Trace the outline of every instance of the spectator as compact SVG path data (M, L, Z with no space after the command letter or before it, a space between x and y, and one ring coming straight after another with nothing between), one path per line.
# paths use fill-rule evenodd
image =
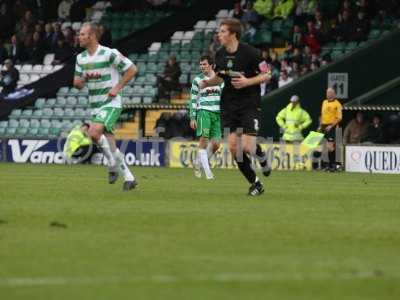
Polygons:
M293 95L290 99L290 103L283 109L279 112L276 118L276 121L280 128L283 134L282 139L287 142L301 142L304 138L301 132L308 127L309 127L312 122L312 120L310 116L305 110L301 108L300 103L300 99L297 95Z
M234 9L232 11L230 16L228 17L238 19L240 20L242 18L243 14L242 6L241 6L240 2L236 2L234 5Z
M300 67L303 63L303 56L299 48L297 47L295 47L293 52L292 61L292 62L296 62Z
M52 36L51 45L51 49L55 49L57 47L58 41L60 38L64 39L64 36L61 30L61 27L59 23L55 23L53 27L54 28L54 32Z
M14 13L12 9L11 8L10 3L4 1L0 1L0 29L1 27L0 34L0 38L6 39L10 33L14 30L15 22L16 18Z
M24 60L24 53L22 45L20 44L16 35L13 35L11 38L11 45L9 57L10 57L13 63L13 64L17 64Z
M258 24L259 20L259 16L257 12L254 10L253 3L249 1L246 4L246 8L243 13L241 20L245 25L246 23L255 28Z
M105 46L107 47L111 47L112 45L112 38L110 30L109 30L103 25L99 25L100 43L100 44Z
M279 82L278 83L278 87L280 88L292 82L294 78L288 77L288 75L286 70L282 70L280 74Z
M52 43L54 32L52 24L48 23L45 25L44 42L43 40L46 51L52 51Z
M357 112L355 118L349 122L344 131L343 140L344 138L344 144L357 144L361 142L361 140L364 135L366 130L366 126L362 112Z
M59 5L58 8L58 17L60 22L64 21L69 20L70 16L71 7L73 2L72 0L62 0Z
M41 40L42 39L43 39L45 35L44 28L43 30L43 25L39 23L35 25L35 27L34 32L38 32Z
M181 70L179 65L176 60L176 56L172 56L167 62L162 76L158 76L157 80L158 92L158 98L161 99L169 98L171 91L179 89L179 78L181 74Z
M338 15L338 24L336 30L336 37L337 41L347 41L351 40L354 30L354 24L350 18L350 16L349 12L345 10L343 13Z
M297 62L293 61L291 65L292 70L291 71L288 75L289 76L292 78L293 78L293 80L297 79L300 75L299 64Z
M73 47L74 44L75 32L70 25L63 30L63 34L65 38L65 42L72 47ZM103 42L102 45L104 45Z
M213 57L217 51L221 46L221 45L218 38L218 34L216 32L213 37L213 40L210 45L209 48L210 55Z
M317 5L315 0L298 0L296 4L295 3L294 14L295 14L294 19L296 25L300 25L301 26L307 22L315 12Z
M300 27L301 26L295 25L293 29L293 37L292 42L294 47L302 47L304 44L304 37Z
M43 43L39 33L38 32L34 32L33 37L33 41L31 47L27 49L29 50L27 52L29 59L29 63L34 64L42 64L45 53L45 51Z
M380 115L376 114L375 116L374 114L372 121L366 129L365 133L361 140L362 142L379 144L384 143L384 133L381 119L382 120Z
M65 41L64 37L60 37L57 41L57 47L55 48L54 55L55 53L53 64L57 65L63 63L70 58L71 58L74 53L74 52L71 46L65 42Z
M317 54L320 53L321 47L321 46L315 34L311 33L309 34L307 34L305 38L305 43L306 47L309 47L311 53Z
M364 41L367 39L369 31L370 31L370 22L365 17L365 15L363 11L358 11L357 16L354 27L354 33L353 40L358 41Z
M23 18L25 14L28 9L28 7L24 4L22 0L16 0L14 4L13 11L14 9L14 14L16 17L16 19L21 19Z
M8 53L5 47L4 46L3 42L0 38L0 65L4 63L3 62L8 58Z
M3 88L2 91L2 95L7 95L15 91L19 78L19 71L15 68L12 60L10 59L6 59L4 63L5 63L5 70L1 71L0 86L4 87Z
M344 0L342 4L342 6L339 12L339 14L343 14L344 11L348 11L346 12L348 13L350 17L352 17L354 13L354 8L353 10L352 5L350 1L348 0Z
M324 18L322 12L318 10L315 14L314 16L315 22L316 36L318 40L322 43L326 42L328 38L329 34L330 28L329 22Z

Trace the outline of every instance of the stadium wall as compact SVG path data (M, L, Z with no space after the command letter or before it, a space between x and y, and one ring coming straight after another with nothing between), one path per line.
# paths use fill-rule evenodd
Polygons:
M276 140L279 136L279 129L275 121L275 117L282 108L287 105L291 95L296 94L300 96L303 108L309 112L313 120L310 130L315 129L318 125L318 119L322 101L325 97L326 88L332 84L336 89L340 100L345 103L399 76L400 64L399 56L400 42L400 30L397 30L387 36L365 47L345 56L336 62L322 68L318 71L310 74L290 84L284 88L274 91L264 98L262 102L262 118L260 134L264 137L274 137Z

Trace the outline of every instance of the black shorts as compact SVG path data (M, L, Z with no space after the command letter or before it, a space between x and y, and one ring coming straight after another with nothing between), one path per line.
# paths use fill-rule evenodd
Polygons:
M325 128L329 125L322 125L321 127L323 132L325 133L325 137L327 141L331 142L335 142L336 138L336 127L333 127L328 131L326 133Z
M260 121L261 109L256 107L246 107L236 108L233 107L229 108L223 108L221 115L222 127L223 133L228 127L230 132L236 132L245 134L250 135L257 135L259 130L260 125Z

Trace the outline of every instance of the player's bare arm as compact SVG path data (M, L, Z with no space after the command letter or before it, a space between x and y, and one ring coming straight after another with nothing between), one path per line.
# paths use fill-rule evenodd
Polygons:
M110 97L114 97L118 94L120 90L122 90L125 85L136 75L137 71L137 67L134 65L132 65L124 74L118 84L116 85L110 90L109 95Z
M204 80L199 83L199 88L202 89L206 88L206 87L219 85L223 83L223 79L217 75L214 75L213 77L207 80Z
M237 89L239 89L250 86L260 84L270 79L272 77L267 73L261 73L251 78L247 78L242 74L241 74L232 78L231 82L233 86Z

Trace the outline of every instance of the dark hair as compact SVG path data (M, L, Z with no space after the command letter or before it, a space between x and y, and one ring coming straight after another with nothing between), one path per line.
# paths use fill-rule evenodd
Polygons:
M214 59L209 55L202 55L199 61L200 61L200 62L205 60L211 65L215 64L214 63Z
M225 25L230 33L235 33L238 40L240 40L242 33L243 29L242 24L238 19L230 18L221 21L220 26Z

